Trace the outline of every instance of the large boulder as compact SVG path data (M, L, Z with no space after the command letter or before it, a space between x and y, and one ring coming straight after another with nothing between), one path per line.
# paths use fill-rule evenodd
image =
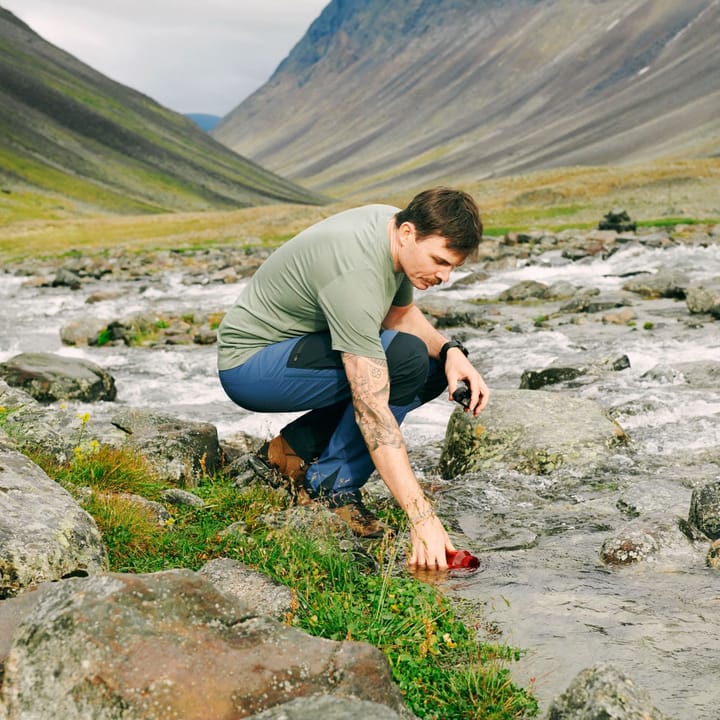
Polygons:
M174 717L192 720L248 718L304 696L329 695L383 705L402 716L409 717L383 654L369 644L347 641L339 642L316 638L249 610L244 603L217 590L210 582L185 569L145 575L115 574L57 582L45 592L17 631L6 662L2 697L7 720L24 720L51 716L68 720L154 720Z
M624 442L627 437L619 425L609 418L602 407L594 401L545 391L529 390L495 390L487 408L477 418L457 407L449 419L439 465L442 477L451 478L464 473L497 467L507 468L529 474L547 474L562 466L588 467L598 463L609 455L612 446Z
M90 515L80 508L70 495L30 460L12 447L5 436L0 433L0 599L14 595L22 588L32 584L77 575L96 574L105 571L107 564L106 553L98 528Z
M68 358L50 353L22 353L0 364L0 378L12 386L21 388L40 402L51 402L61 400L77 400L85 402L104 400L113 401L116 396L115 381L107 371L92 362L75 358Z
M145 458L158 475L169 482L193 486L205 474L213 474L221 465L221 451L216 427L209 423L185 420L140 409L131 408L115 414L111 420L114 425L126 433L125 444L132 448Z

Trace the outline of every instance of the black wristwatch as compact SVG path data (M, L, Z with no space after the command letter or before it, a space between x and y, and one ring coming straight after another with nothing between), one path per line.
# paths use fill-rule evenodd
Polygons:
M440 363L444 366L446 362L447 354L448 351L453 348L458 348L467 358L468 354L468 351L460 341L454 338L445 343L442 347L440 351L439 356Z

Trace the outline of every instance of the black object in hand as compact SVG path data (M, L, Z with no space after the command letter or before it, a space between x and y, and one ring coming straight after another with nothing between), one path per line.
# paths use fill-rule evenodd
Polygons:
M464 384L459 384L455 391L454 391L452 395L453 399L465 408L469 408L470 405L471 395L470 389Z

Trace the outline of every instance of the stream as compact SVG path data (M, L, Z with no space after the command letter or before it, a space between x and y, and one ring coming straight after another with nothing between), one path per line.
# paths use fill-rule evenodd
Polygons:
M555 486L572 490L543 489L544 504L530 509L504 505L503 532L498 534L497 512L488 512L485 490L468 480L461 488L440 482L440 509L452 512L466 546L482 558L477 574L450 578L442 584L446 592L483 604L481 633L491 640L527 650L510 668L516 683L532 688L540 702L542 717L551 699L563 691L580 671L598 662L610 663L648 691L657 708L675 720L717 720L720 709L720 573L705 566L703 548L692 547L652 561L615 569L603 565L598 554L603 540L629 520L618 508L618 501L632 502L640 513L687 518L692 488L720 477L720 392L686 383L677 365L698 360L720 362L720 321L696 321L681 299L642 300L638 295L633 301L634 325L602 323L596 318L564 315L538 326L534 319L542 313L551 316L561 303L538 306L497 304L488 306L496 322L492 327L464 330L467 348L490 388L518 388L523 370L540 370L554 361L627 357L631 366L621 372L593 374L548 389L598 401L631 437L632 450L622 450L588 482L560 476ZM107 417L121 405L143 407L216 425L221 439L242 431L267 438L294 416L249 414L230 403L217 383L214 346L170 346L151 348L62 346L58 330L71 319L95 315L109 320L149 309L174 314L225 310L240 292L243 282L187 285L181 272L168 272L142 283L104 279L75 290L35 286L22 277L0 273L0 363L21 352L40 351L87 359L107 369L117 381L117 402L78 406L78 411ZM631 243L606 259L564 260L558 251L550 251L475 284L434 290L450 300L489 299L521 280L561 281L618 294L627 274L669 267L685 272L696 283L720 277L720 245L677 245L664 249ZM403 430L412 456L416 450L426 465L438 454L452 406L443 396L408 416ZM87 293L99 288L124 291L121 298L86 305ZM498 494L516 480L510 473L498 479ZM529 512L542 532L530 530ZM469 269L457 270L450 282L463 277Z

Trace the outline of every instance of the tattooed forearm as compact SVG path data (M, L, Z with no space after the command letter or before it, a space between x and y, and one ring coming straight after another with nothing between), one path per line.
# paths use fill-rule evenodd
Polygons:
M353 398L356 422L371 452L381 446L404 447L404 442L399 427L388 406L389 396L389 379L387 363L384 359L374 359L343 353L343 359Z

